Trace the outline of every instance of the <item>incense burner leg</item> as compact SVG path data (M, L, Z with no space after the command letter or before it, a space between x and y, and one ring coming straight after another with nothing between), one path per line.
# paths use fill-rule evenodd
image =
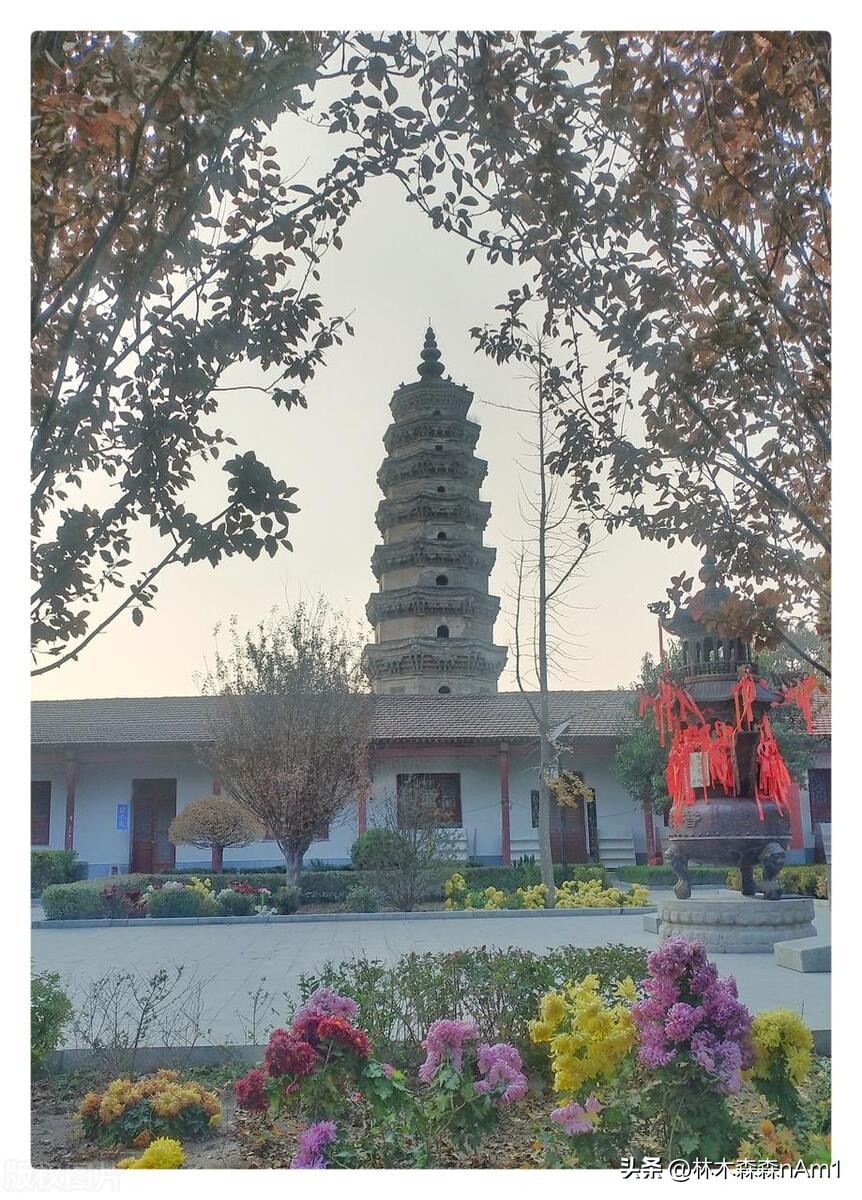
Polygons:
M756 893L756 887L753 872L753 864L749 861L744 861L740 864L741 886L741 893L745 896L754 896Z
M773 842L767 845L760 856L760 860L763 872L763 895L765 899L780 899L783 890L776 877L785 864L786 852L780 844Z
M666 861L678 879L673 890L678 899L688 899L691 895L691 884L688 869L688 857L677 847L672 845L665 855Z

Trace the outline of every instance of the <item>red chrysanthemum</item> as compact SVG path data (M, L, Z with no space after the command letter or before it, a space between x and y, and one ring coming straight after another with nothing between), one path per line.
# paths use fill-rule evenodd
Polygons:
M308 1075L313 1070L315 1058L313 1046L296 1036L294 1032L283 1029L275 1029L271 1035L264 1053L264 1065L271 1076L294 1075Z
M259 1069L254 1068L245 1076L237 1080L234 1085L234 1091L237 1104L240 1108L250 1111L265 1111L268 1106L265 1077Z
M365 1033L342 1018L336 1017L324 1017L319 1022L317 1029L317 1035L320 1041L334 1042L339 1045L343 1046L358 1057L367 1058L370 1053L370 1044Z
M320 1014L309 1012L295 1017L289 1031L297 1038L305 1041L315 1048L318 1043L318 1027L323 1018Z

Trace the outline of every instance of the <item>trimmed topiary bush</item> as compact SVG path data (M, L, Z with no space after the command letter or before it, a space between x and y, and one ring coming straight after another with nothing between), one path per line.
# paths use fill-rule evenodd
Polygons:
M275 890L271 898L272 905L276 908L280 915L288 915L296 912L299 907L300 899L299 889L294 885L285 885Z

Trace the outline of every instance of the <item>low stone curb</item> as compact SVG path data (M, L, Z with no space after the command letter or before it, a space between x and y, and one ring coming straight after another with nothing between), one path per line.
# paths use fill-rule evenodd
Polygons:
M442 920L505 918L551 918L620 915L637 916L657 911L655 906L597 907L521 910L476 910L367 913L334 913L228 917L224 916L208 917L113 919L43 920L32 921L32 929L44 929L175 926L329 922L362 921Z

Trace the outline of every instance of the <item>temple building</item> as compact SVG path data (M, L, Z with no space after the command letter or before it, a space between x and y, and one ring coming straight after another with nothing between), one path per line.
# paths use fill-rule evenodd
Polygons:
M386 456L377 477L383 496L375 518L383 541L373 550L372 569L379 586L365 608L376 639L365 650L364 665L375 694L457 694L494 692L506 661L507 649L493 643L493 626L499 610L499 598L489 593L489 578L497 552L483 543L483 533L490 515L490 504L479 497L488 464L475 454L481 427L467 416L473 393L446 377L433 330L427 329L416 381L397 388L390 403L393 420L383 436Z
M458 831L462 857L492 865L538 854L539 736L529 697L497 689L508 653L492 636L500 600L489 591L496 551L483 543L491 505L480 496L489 465L476 455L480 426L468 418L472 393L447 377L433 330L427 329L417 379L394 390L378 481L383 494L375 515L381 538L370 561L377 585L366 606L374 637L362 659L374 696L368 751L369 781L340 817L311 844L306 858L348 864L355 837L377 821L385 804L418 779L436 789L442 822ZM218 789L198 751L207 736L209 696L123 697L121 680L113 698L34 702L32 707L31 830L32 848L75 849L93 876L208 866L209 850L173 846L166 835L172 817L187 804ZM648 849L662 842L663 823L624 789L614 770L614 752L633 710L631 695L617 688L553 692L549 698L558 768L580 775L585 794L569 805L551 805L551 844L555 863L600 862L611 867L646 861ZM831 811L831 773L828 750L820 752L808 773L809 790L798 796L790 862L827 853ZM272 867L283 861L275 841L268 839L225 853L225 867ZM828 734L828 709L818 714L818 733Z

